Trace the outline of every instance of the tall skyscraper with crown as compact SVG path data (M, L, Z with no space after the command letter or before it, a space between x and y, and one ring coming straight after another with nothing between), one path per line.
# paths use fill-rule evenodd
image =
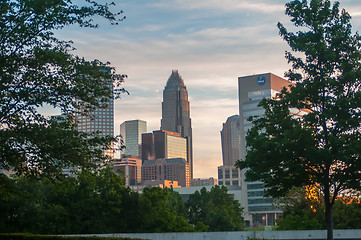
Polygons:
M162 114L161 126L161 130L165 130L174 132L178 132L181 136L187 139L187 161L189 162L191 169L191 178L193 178L193 162L192 139L192 131L190 113L190 107L188 99L188 93L182 77L179 75L178 70L173 70L171 75L169 78L163 91Z

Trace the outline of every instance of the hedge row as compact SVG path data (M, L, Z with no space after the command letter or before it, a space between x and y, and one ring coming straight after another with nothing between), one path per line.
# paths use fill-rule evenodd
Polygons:
M109 237L89 236L63 236L45 235L29 234L17 233L11 234L13 233L0 233L0 239L3 240L142 240L137 238L119 237Z

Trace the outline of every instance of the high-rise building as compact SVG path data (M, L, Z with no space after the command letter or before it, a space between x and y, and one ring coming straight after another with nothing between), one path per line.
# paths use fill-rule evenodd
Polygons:
M240 140L240 122L239 115L233 115L227 119L226 123L223 123L223 127L221 131L221 141L222 151L223 165L218 167L218 185L235 186L241 186L241 173L240 169L239 169L234 166L236 162L239 158Z
M263 98L273 98L284 88L292 84L288 81L271 73L267 73L265 74L261 74L242 77L238 77L239 97L240 134L240 146L239 159L245 159L246 155L246 140L245 138L248 131L252 126L252 122L249 121L249 117L253 116L255 117L264 115L264 108L257 106ZM274 207L274 199L264 196L265 189L263 182L245 182L244 174L246 170L242 170L241 174L242 184L241 182L242 196L242 205L245 209L245 214L250 217L250 223L253 225L274 225L278 214L282 214L282 211Z
M151 133L142 134L142 158L143 162L147 160L152 160L164 158L164 159L175 158L183 158L187 162L187 138L181 137L179 133L162 130L158 130Z
M145 121L139 120L129 120L131 121L126 121L121 124L120 127L120 132L122 139L123 137L124 144L126 148L122 151L123 154L128 155L133 155L141 157L141 148L142 134L147 132L147 124Z
M179 74L177 70L173 70L171 75L169 78L163 91L162 114L161 126L161 130L165 130L173 132L177 132L183 137L187 139L187 158L186 158L190 165L191 169L191 176L193 179L193 163L192 140L192 131L190 113L190 107L188 99L188 93L185 85L183 80Z
M99 136L114 136L114 102L112 97L108 99L102 99L100 106L96 107L90 114L90 116L85 116L78 114L74 117L77 124L78 130L87 133L99 132ZM114 152L111 148L107 150L103 153L111 158L114 158ZM113 91L113 86L110 82L109 86Z
M233 115L227 119L226 123L223 123L223 128L221 132L222 155L223 161L223 166L234 166L236 162L239 158L240 136L240 122L239 115Z

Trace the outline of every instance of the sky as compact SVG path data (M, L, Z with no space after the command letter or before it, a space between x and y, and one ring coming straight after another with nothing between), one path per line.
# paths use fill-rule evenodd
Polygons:
M284 13L286 0L113 0L117 5L111 9L117 11L123 10L126 19L115 26L101 19L95 19L101 26L97 29L88 29L71 26L55 33L63 40L73 40L75 49L74 54L84 57L88 60L97 59L110 62L119 73L129 75L122 87L129 91L129 95L124 94L120 99L115 101L115 134L119 134L120 124L125 121L139 119L147 122L148 133L160 129L162 94L167 81L173 70L178 70L183 79L188 91L193 133L194 177L204 178L217 177L217 167L222 165L222 158L220 132L223 124L229 116L238 114L238 77L271 72L282 77L290 67L284 57L285 51L290 49L278 34L277 23L281 22L288 28L292 27L288 17ZM341 0L341 7L346 9L352 16L353 31L361 31L361 0Z

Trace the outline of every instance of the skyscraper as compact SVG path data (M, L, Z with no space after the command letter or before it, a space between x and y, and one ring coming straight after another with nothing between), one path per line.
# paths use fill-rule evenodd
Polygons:
M271 73L267 73L265 74L253 75L238 78L239 96L240 133L240 155L239 159L245 159L246 155L246 140L245 138L248 131L252 126L252 122L249 121L249 117L253 116L255 117L264 115L264 108L257 106L263 98L273 98L284 88L292 84L288 81ZM273 204L273 199L264 196L264 188L262 182L244 182L244 174L245 170L242 170L241 178L242 180L242 194L246 200L241 204L245 209L244 213L248 214L253 225L274 225L278 214L283 212L279 209L275 208Z
M121 124L120 127L120 133L123 139L125 147L127 147L123 150L123 154L128 155L133 155L141 157L141 148L142 134L147 132L147 124L145 121L139 120L129 120L131 121L126 121Z
M223 123L223 127L221 131L221 139L222 151L223 165L218 167L218 185L235 186L241 186L242 179L241 178L241 171L234 166L235 162L239 159L240 139L240 120L238 115L233 115L227 119L226 123ZM247 220L246 215L244 220Z
M142 158L143 162L149 160L175 158L183 158L187 162L187 138L181 137L179 133L162 130L158 130L151 133L142 134Z
M234 166L235 163L239 158L240 136L239 133L240 130L239 115L233 115L227 119L226 123L223 123L223 127L221 133L222 155L223 161L223 165L226 166Z
M187 139L187 160L190 165L191 171L191 178L193 178L193 163L192 140L192 133L190 113L190 107L188 99L188 93L185 85L183 80L179 74L177 70L173 70L171 75L169 78L163 91L162 114L161 126L161 130L165 130L173 132L177 132L183 137Z
M76 115L75 120L78 126L77 125L78 130L87 133L91 133L99 131L99 136L114 136L114 104L113 97L105 100L103 98L101 104L97 107L91 112L90 116L85 116L78 114ZM112 149L110 149L105 151L104 155L105 154L111 158L114 158L114 153ZM113 89L112 83L109 84L110 88Z

